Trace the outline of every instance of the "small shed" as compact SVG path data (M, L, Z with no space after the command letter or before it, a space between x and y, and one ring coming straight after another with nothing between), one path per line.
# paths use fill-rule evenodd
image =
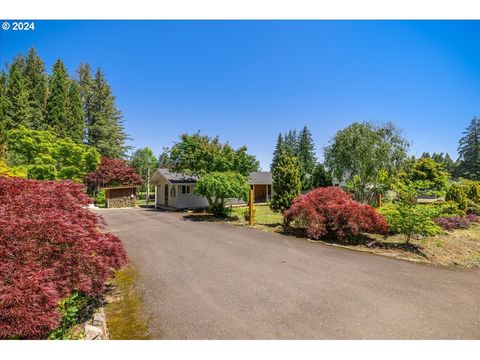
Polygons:
M258 172L252 172L249 174L248 183L253 191L254 193L254 203L265 203L271 201L274 193L272 187L273 181L271 172L264 172L260 171Z
M119 185L117 186L113 186L103 187L100 189L105 191L105 199L106 207L109 208L135 207L138 193L139 185Z

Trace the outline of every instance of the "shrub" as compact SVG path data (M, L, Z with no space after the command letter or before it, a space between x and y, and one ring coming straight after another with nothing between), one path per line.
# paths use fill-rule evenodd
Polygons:
M438 209L434 209L434 205L409 205L403 204L399 205L387 204L378 210L386 219L388 224L390 233L395 234L401 234L405 235L407 244L413 235L431 236L440 232L439 226L433 221L433 217L437 214Z
M213 173L206 174L199 179L195 187L195 193L206 197L208 202L210 211L216 216L226 216L226 211L225 204L228 199L240 199L247 201L250 188L247 182L247 178L240 173L232 172L211 172Z
M351 237L364 232L386 234L388 227L383 217L377 213L373 207L353 201L349 195L338 187L327 187L325 188L318 188L311 191L294 199L292 207L283 214L287 223L294 222L301 227L305 229L307 236L316 239L326 236L335 236L340 239Z
M96 205L97 204L105 204L105 190L100 190L97 194L95 198Z
M480 216L475 214L469 214L465 217L472 223L480 223Z
M249 212L249 208L248 207L244 210L243 214L243 218L244 216L245 221L249 221L250 216ZM256 210L254 207L253 212L253 218L255 219Z
M479 182L475 181L470 181L468 185L470 185L469 186L467 194L468 199L475 203L475 204L479 204L480 202L480 186Z
M289 155L286 153L281 153L278 160L278 164L272 169L273 184L272 185L274 194L270 206L274 212L283 212L291 206L293 199L301 193L301 181L300 170L297 158Z
M85 208L90 199L83 193L83 186L69 181L43 181L4 177L0 177L0 270L0 338L42 338L59 326L60 316L58 305L59 301L78 291L88 295L93 295L103 290L106 279L126 262L126 254L120 241L116 236L99 230L101 223L100 217Z
M445 201L447 202L440 203L426 204L420 205L425 213L432 219L440 217L457 216L465 216L465 211L460 209L456 203L452 201Z
M456 229L463 229L468 228L471 224L470 220L466 217L454 216L456 217L442 217L435 219L435 222L441 227L446 230L450 231Z
M480 205L476 203L471 200L468 200L467 205L466 212L467 214L471 214L480 215Z
M48 339L69 339L71 330L74 325L80 320L82 312L86 309L88 304L92 301L92 298L76 291L74 291L70 296L66 298L61 300L58 305L59 310L61 314L60 326L53 331L49 334Z
M460 184L454 183L448 188L445 199L448 201L453 201L458 205L459 209L465 210L467 207L467 196L463 188Z

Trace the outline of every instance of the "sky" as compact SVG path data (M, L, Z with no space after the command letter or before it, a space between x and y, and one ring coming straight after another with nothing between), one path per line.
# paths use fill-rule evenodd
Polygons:
M18 53L25 53L34 46L45 62L49 73L56 59L61 58L72 75L80 63L87 62L94 68L101 67L112 87L119 109L123 112L125 129L132 139L128 144L136 148L148 146L157 154L177 141L180 134L199 131L205 135L216 136L235 147L245 145L259 160L263 169L268 170L278 133L307 126L312 132L318 158L322 159L323 149L337 131L356 121L394 122L412 143L411 153L418 156L424 151L450 153L455 159L459 138L472 118L480 115L480 21L35 21L35 31L0 30L0 64L9 63Z

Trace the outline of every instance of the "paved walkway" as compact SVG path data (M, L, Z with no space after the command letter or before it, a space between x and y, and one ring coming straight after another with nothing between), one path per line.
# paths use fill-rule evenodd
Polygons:
M152 337L164 339L480 339L480 272L476 270L462 270L433 267L339 248L223 223L197 222L184 219L184 214L163 212L147 209L112 210L97 211L106 218L109 230L117 234L125 244L130 258L140 272L139 286L144 296L145 313L149 316Z

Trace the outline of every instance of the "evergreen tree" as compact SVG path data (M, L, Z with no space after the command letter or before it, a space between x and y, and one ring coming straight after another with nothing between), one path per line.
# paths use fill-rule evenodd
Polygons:
M293 199L301 193L301 186L300 171L297 159L285 153L281 153L278 164L272 171L274 196L270 205L273 211L282 212L282 213L290 207Z
M455 173L456 167L455 163L448 153L446 153L443 162L443 164L445 168L449 173L453 175Z
M28 122L33 129L42 130L47 128L47 100L48 94L47 77L45 73L45 68L44 63L33 48L31 48L25 62L25 71L24 73L25 83L28 93L28 101L30 109Z
M123 158L127 149L125 143L127 136L124 131L121 112L116 107L115 100L110 87L103 75L102 71L98 69L92 84L91 101L88 105L87 116L87 143L95 148L104 156L111 158Z
M284 137L284 148L287 154L291 156L297 157L298 155L298 145L299 143L297 134L296 130L289 130L289 131Z
M313 188L325 187L332 186L333 184L331 175L327 172L323 164L322 163L318 163L315 167L312 177L312 184Z
M77 142L82 142L84 138L84 126L85 128L83 109L80 92L79 86L76 81L70 80L69 84L68 101L67 107L68 115L69 137L73 140Z
M273 155L272 162L270 168L271 172L278 164L279 159L280 155L284 152L284 139L281 133L278 136L276 146Z
M431 156L429 152L423 152L420 158L431 158Z
M7 123L6 114L8 106L7 103L7 95L6 97L7 89L7 82L8 78L6 73L2 70L0 73L0 159L5 158L6 154L6 148L5 144L6 138Z
M480 119L475 117L471 121L465 132L464 131L463 136L459 141L459 148L458 146L459 159L458 174L463 177L473 180L480 180Z
M53 131L58 135L62 137L69 137L70 133L68 118L68 102L69 80L67 71L62 61L59 58L54 64L50 81L50 94L47 105L48 113L48 124Z
M89 64L82 63L84 64L80 64L77 70L78 81L80 89L80 94L83 107L84 121L86 128L87 143L89 138L89 125L93 123L93 81L91 68Z
M29 126L28 118L29 120L28 92L23 78L24 58L18 57L9 68L9 73L6 94L4 122L5 122L5 128L8 129L22 125Z
M445 170L449 172L451 174L453 174L455 170L455 164L453 160L451 158L448 153L444 154L442 151L442 153L433 153L431 157L435 162L443 166Z
M302 185L302 190L306 191L312 189L312 175L315 168L315 164L316 162L314 144L311 133L305 125L298 137L298 160L300 168L301 173Z

